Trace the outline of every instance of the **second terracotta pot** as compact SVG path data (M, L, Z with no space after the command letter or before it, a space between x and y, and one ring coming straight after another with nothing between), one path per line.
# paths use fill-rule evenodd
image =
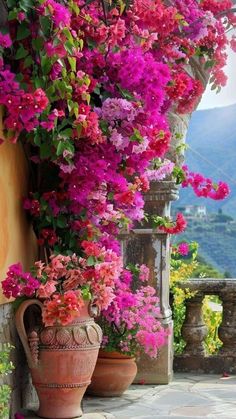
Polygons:
M114 397L121 396L128 388L132 383L137 373L137 366L134 358L123 355L117 352L110 352L100 351L96 366L91 380L91 383L87 389L87 393L92 395L104 397Z

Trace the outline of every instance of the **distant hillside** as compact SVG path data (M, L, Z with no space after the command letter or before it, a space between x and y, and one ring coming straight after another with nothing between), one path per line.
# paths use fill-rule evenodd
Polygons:
M204 258L206 262L210 264L223 274L227 272L227 275L236 278L236 259L235 255L236 243L236 224L231 225L226 223L219 225L213 223L196 221L194 225L190 223L185 232L179 236L175 236L174 240L175 242L184 241L190 242L195 241L199 244L199 254Z
M198 111L193 114L190 124L187 140L187 144L189 144L189 148L186 152L186 163L191 170L201 173L212 178L217 181L221 180L225 181L229 184L231 191L230 197L223 201L214 201L203 198L197 198L189 188L180 190L180 198L175 205L179 206L189 204L206 205L209 212L217 212L219 208L223 208L223 212L236 218L236 104L227 107Z

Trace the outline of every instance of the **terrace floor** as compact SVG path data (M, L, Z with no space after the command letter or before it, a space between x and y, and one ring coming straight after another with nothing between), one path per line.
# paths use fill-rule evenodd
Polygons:
M176 419L195 418L232 418L236 419L236 376L231 376L224 378L217 375L207 375L175 374L173 381L168 385L146 386L148 385L134 385L120 398L85 398L84 403L84 412L95 412L91 415L91 419L98 419L104 417L108 419L163 419L171 417ZM96 417L96 413L100 413L100 415Z
M114 398L85 397L83 405L84 414L81 419L165 419L171 417L176 419L195 418L221 418L223 419L232 418L236 419L236 376L222 377L215 375L207 375L181 374L177 373L174 377L173 381L168 385L133 385L122 397ZM39 418L30 412L24 416L28 419L34 419Z

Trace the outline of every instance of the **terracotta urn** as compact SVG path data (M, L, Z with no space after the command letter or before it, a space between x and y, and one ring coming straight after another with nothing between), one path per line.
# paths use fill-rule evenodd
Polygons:
M42 310L42 302L36 300L27 300L22 303L18 309L16 315L16 327L24 348L32 377L32 382L38 395L39 401L39 409L36 414L42 418L57 419L66 419L78 417L82 416L81 401L87 387L90 383L92 374L94 370L102 337L102 333L100 328L89 314L88 309L88 304L82 309L79 317L72 323L66 326L39 327L38 330L31 330L26 332L24 315L27 308L32 305L38 305Z
M104 397L112 397L121 396L128 388L134 380L137 373L137 366L134 357L130 357L122 354L118 352L108 352L100 350L97 362L92 378L91 383L88 388L87 393L91 395L99 396Z

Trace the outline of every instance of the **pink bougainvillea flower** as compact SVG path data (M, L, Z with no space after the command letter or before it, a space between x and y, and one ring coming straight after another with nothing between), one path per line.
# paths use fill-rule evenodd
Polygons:
M51 297L51 296L56 290L57 281L52 280L48 280L45 284L41 284L37 290L37 292L36 294L38 298L42 298L43 299Z
M160 224L159 229L169 234L178 234L182 233L185 229L187 225L187 223L182 213L178 213L176 217L176 221L171 224L173 225L169 226L161 225Z
M185 242L182 242L184 243L180 243L178 246L178 249L177 249L179 253L183 256L189 255L188 254L190 249L189 248L189 244Z
M0 47L7 48L11 47L12 43L12 41L9 35L7 34L2 34L0 31Z

